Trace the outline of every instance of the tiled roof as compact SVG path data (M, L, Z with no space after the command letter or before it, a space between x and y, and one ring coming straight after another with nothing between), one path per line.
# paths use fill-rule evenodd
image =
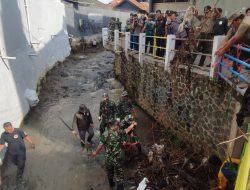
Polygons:
M113 0L110 4L111 7L114 8L118 6L124 2L124 1L128 1L129 2L138 8L138 9L143 10L148 12L149 6L150 5L146 2L139 2L136 0Z

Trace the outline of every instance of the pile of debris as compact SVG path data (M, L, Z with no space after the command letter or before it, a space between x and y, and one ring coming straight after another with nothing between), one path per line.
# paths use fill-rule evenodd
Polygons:
M139 185L138 189L155 190L201 190L199 189L205 190L215 186L216 178L216 171L210 166L208 162L208 158L198 154L193 151L191 147L188 147L178 139L172 135L169 131L162 129L162 131L157 130L157 134L161 136L153 139L158 139L158 142L154 142L147 152L147 156L142 160L139 161L133 178L136 184L140 184ZM140 186L144 188L139 189ZM143 186L146 185L145 189Z

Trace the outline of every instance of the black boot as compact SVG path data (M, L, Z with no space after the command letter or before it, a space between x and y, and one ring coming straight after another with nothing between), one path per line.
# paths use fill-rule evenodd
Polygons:
M116 190L124 190L124 186L123 182L119 182L118 184L117 182L117 186Z
M81 147L84 148L85 147L85 143L81 142Z
M115 185L115 183L113 179L109 179L109 185L112 189Z
M17 187L17 190L19 190L25 188L25 187L27 183L28 182L21 177L23 176L19 176L18 174L16 183Z

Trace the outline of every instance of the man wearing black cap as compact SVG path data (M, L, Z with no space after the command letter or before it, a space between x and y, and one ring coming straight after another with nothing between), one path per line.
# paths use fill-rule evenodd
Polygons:
M166 20L162 15L161 10L157 10L156 13L155 30L155 36L160 37L164 37L165 35L165 28ZM156 53L157 56L164 57L166 50L164 49L162 49L167 47L166 46L166 40L161 38L156 38L156 46L158 47ZM162 48L160 47L164 47Z
M204 17L202 18L200 26L197 28L199 33L198 39L213 39L213 35L212 33L214 22L212 16L212 9L210 5L204 7ZM199 41L198 50L202 53L207 54L211 54L212 50L212 42L204 41ZM200 60L199 62L199 66L203 66L205 61L206 57L205 55L202 55ZM196 59L196 56L195 57Z
M79 135L81 139L81 146L83 147L85 146L84 141L85 143L85 136L87 131L88 135L87 142L91 144L93 144L92 139L94 135L94 131L93 129L94 127L92 117L89 109L83 104L82 103L79 107L79 111L74 115L73 124L73 129L72 133L76 135L76 131L75 130L77 127L79 134Z

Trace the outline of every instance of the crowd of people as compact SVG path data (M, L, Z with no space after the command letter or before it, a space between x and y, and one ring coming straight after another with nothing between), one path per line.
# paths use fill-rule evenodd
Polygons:
M183 14L172 10L167 10L164 15L161 10L157 10L155 13L145 14L139 13L135 14L131 13L129 18L126 22L125 30L131 33L131 43L130 48L138 51L139 47L139 33L146 33L146 44L145 51L152 54L155 46L157 47L155 53L156 56L163 57L165 56L166 40L167 35L176 35L177 38L188 38L191 34L197 39L199 39L195 49L202 54L202 55L199 61L199 66L203 66L206 58L206 54L212 54L212 41L214 36L223 35L227 36L223 44L226 43L222 48L218 49L217 54L221 55L227 51L232 45L232 44L237 42L233 35L239 35L237 39L242 38L238 42L242 43L250 47L250 38L249 33L250 23L249 25L250 8L246 9L245 13L237 12L228 18L223 16L223 12L222 8L212 7L208 4L204 9L203 15L199 15L195 6L190 6ZM176 43L176 50L181 47L182 42L177 40ZM241 23L246 26L240 27L241 31L236 33ZM247 56L243 55L244 59ZM195 61L196 56L194 56Z

